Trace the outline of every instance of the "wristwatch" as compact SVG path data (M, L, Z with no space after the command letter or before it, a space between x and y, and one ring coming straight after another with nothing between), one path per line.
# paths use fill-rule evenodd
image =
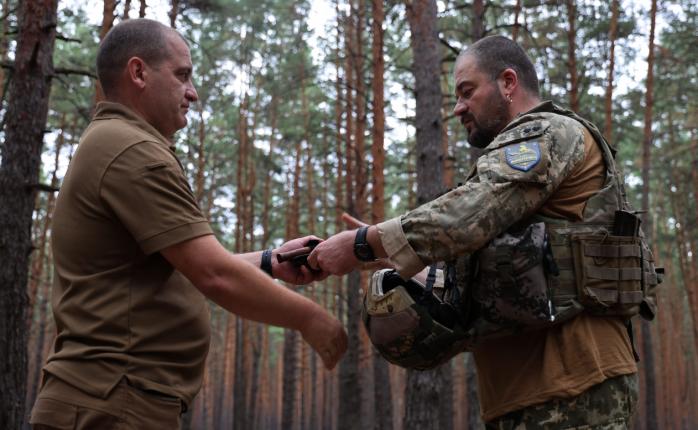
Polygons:
M374 261L376 259L373 251L371 247L366 240L367 236L368 226L364 226L359 228L356 235L354 245L354 253L357 259L364 262Z

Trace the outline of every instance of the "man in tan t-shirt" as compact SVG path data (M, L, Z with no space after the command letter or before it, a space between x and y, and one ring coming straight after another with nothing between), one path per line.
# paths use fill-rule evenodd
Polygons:
M326 275L270 258L276 253L302 247L313 237L292 240L275 250L233 256L219 244L201 213L171 144L174 133L185 126L188 107L198 99L192 80L192 62L186 42L176 31L152 20L136 19L117 24L103 40L97 59L98 74L107 101L98 104L95 116L83 135L64 180L54 213L52 243L56 269L52 303L58 334L44 369L44 380L30 419L35 428L74 429L179 429L180 414L192 402L201 385L210 336L209 318L205 296L240 317L297 330L331 369L346 350L346 334L339 321L314 302L274 282L268 274L291 283L309 283Z
M454 112L468 132L469 143L485 150L465 184L402 216L379 224L337 234L315 248L308 261L312 266L334 274L344 274L372 258L387 257L404 280L414 276L427 265L440 261L452 261L461 256L473 254L515 225L525 225L534 217L578 223L586 220L585 206L605 184L608 167L602 152L610 153L595 127L573 118L572 113L540 100L537 75L529 58L516 43L502 36L491 36L476 42L457 58L454 74L457 100ZM484 341L473 350L478 376L481 412L488 429L568 428L629 428L637 399L637 369L630 340L623 321L615 317L596 317L583 313L571 320L549 328Z

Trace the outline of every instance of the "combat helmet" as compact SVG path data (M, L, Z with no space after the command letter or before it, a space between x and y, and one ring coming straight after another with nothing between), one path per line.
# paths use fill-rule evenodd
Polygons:
M410 369L424 370L439 366L467 348L467 342L459 312L450 304L434 293L433 285L436 269L432 267L425 285L414 279L404 280L395 270L385 269L375 272L372 276L369 288L365 296L362 309L362 318L370 340L382 356L391 363Z

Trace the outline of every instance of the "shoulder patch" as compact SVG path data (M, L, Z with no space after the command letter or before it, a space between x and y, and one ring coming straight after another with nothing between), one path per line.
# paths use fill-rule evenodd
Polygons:
M529 171L539 163L541 159L541 151L539 143L536 141L527 141L521 143L510 145L505 148L505 159L507 164L514 169L525 172Z

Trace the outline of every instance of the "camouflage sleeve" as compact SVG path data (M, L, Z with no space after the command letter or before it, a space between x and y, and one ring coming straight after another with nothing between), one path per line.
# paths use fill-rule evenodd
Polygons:
M397 218L378 224L382 244L401 276L409 278L432 262L452 260L460 255L474 252L515 223L528 217L537 211L584 158L584 133L582 124L569 118L548 114L544 116L529 115L520 119L497 137L477 161L476 173L463 185Z

